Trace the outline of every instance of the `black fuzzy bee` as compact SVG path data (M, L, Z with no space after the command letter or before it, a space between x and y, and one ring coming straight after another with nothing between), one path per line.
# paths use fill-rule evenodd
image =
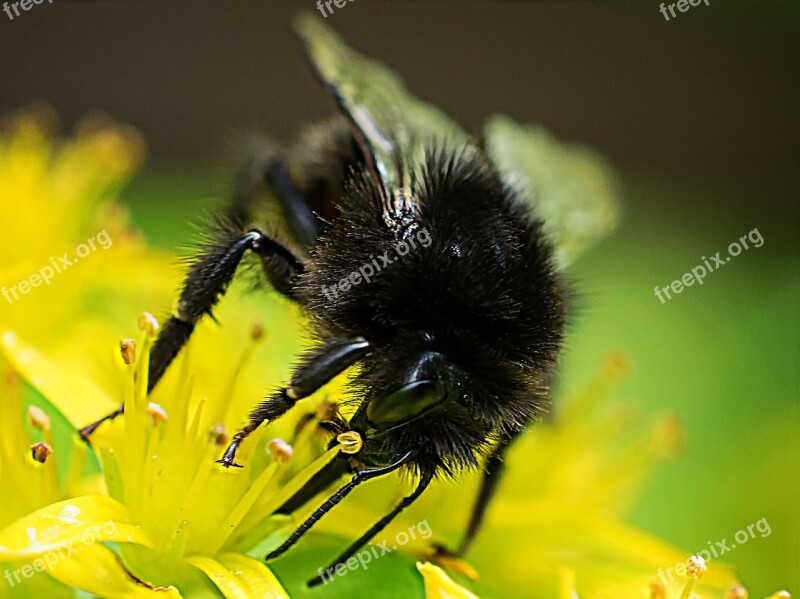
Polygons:
M230 212L188 271L175 315L165 323L151 353L149 388L153 388L189 338L198 320L210 314L247 252L256 254L272 287L301 305L310 316L315 342L295 368L289 382L256 407L219 462L234 467L237 448L262 422L275 420L351 366L358 365L351 379L351 396L357 407L347 422L340 417L333 426L359 440L353 454L341 454L278 511L290 513L348 473L353 476L266 558L282 554L361 482L404 468L417 482L415 490L343 552L332 565L343 563L419 496L436 476L454 476L484 463L485 477L463 541L452 553L463 555L476 534L498 482L507 446L545 409L564 336L569 287L562 273L564 265L589 242L613 229L616 215L611 177L602 163L588 152L559 145L538 129L521 127L500 116L489 121L481 141L470 137L436 109L410 96L396 77L381 66L353 52L319 21L306 17L298 23L313 65L340 108L341 116L304 134L294 147L284 152L270 151L243 171ZM253 225L260 183L270 188L290 244L282 244Z

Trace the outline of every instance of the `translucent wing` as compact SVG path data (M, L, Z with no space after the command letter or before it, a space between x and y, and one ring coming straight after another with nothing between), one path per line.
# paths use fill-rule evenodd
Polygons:
M592 244L608 234L615 228L619 218L618 183L612 170L599 156L585 148L562 144L541 128L531 125L523 126L504 116L491 117L485 127L485 143L488 154L506 182L524 191L531 200L533 212L544 221L545 227L556 246L558 262L564 267Z
M304 15L297 21L297 29L306 44L311 62L353 125L361 148L377 181L381 184L388 210L396 217L409 210L413 201L416 174L422 172L425 149L433 139L438 144L450 142L459 145L472 142L471 138L452 120L433 106L417 99L408 92L399 77L378 62L362 56L345 45L331 29L313 15ZM562 145L539 128L519 126L508 118L497 116L489 120L485 131L487 151L506 181L522 188L532 200L532 209L545 223L557 246L559 261L565 265L593 242L606 235L615 227L618 217L616 182L611 171L601 159L587 150Z
M314 16L304 15L297 21L297 30L307 45L310 60L360 135L359 143L385 193L387 201L397 209L407 208L414 186L414 175L421 172L426 143L433 139L439 141L466 142L470 138L453 121L434 107L417 99L407 91L399 77L379 63L362 56L345 45L333 31Z

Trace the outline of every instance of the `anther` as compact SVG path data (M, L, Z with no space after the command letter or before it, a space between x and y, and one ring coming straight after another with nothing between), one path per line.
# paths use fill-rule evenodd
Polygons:
M51 428L50 418L39 408L35 406L30 406L27 413L28 419L32 427L33 427L44 432L49 432Z
M138 319L138 329L143 332L150 338L154 338L158 332L159 324L156 318L150 312L144 312Z
M273 460L282 463L287 463L291 458L293 454L293 448L285 441L279 438L275 438L269 442L268 447Z
M666 590L664 584L657 582L650 582L650 593L649 595L650 599L665 599L666 595Z
M209 441L218 446L227 446L229 440L229 436L223 424L219 423L212 426L209 432Z
M258 323L253 325L251 332L251 340L256 341L261 340L264 335L265 331L262 325Z
M48 444L41 442L31 445L30 447L33 459L40 463L45 463L49 456L53 454L53 450Z
M736 584L726 595L724 599L748 599L748 593L746 589L741 585Z
M153 402L149 402L146 412L150 417L153 426L155 426L166 421L168 417L167 413L160 405Z
M687 573L689 576L696 580L700 579L707 570L707 566L705 561L702 557L694 555L689 558L686 563Z
M122 358L126 365L130 365L134 363L136 359L136 344L135 339L127 338L121 340L119 345Z

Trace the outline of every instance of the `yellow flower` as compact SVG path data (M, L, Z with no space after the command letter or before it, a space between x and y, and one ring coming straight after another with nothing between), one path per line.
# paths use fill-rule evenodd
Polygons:
M168 305L177 284L174 257L149 249L127 225L125 213L112 199L141 157L142 145L136 133L99 119L79 127L76 139L55 143L48 129L49 114L27 111L8 122L0 135L0 213L5 231L0 246L0 337L4 383L0 400L3 415L8 415L0 441L0 527L4 527L0 542L0 563L12 578L0 592L23 594L44 587L54 597L53 578L70 586L107 596L135 595L152 592L175 594L134 577L117 555L100 542L116 542L134 556L128 544L161 549L164 543L162 520L132 519L148 501L128 495L130 506L105 496L107 486L96 476L82 476L87 447L78 441L74 429L122 402L121 358L112 356L112 343L133 319L119 325L132 310L148 304ZM120 480L106 462L104 474L112 491L126 480L146 497L147 488L130 483L149 473L140 467L150 446L125 447L136 427L104 427L97 436L98 447L110 438L103 461L120 466ZM259 585L280 588L264 565L241 556L221 554L218 564L201 562L218 585L231 584L214 567L242 573L229 591L251 584L253 596L265 596ZM202 390L217 397L214 406L224 406L230 398L231 371L224 381L213 366L221 366L217 356L202 351L204 371L196 380L215 382ZM211 341L217 349L241 346L240 328L234 325ZM244 386L243 401L229 406L239 411L259 396L261 381ZM74 557L63 555L69 542L78 546L87 526L94 536ZM22 428L23 410L31 403L37 430L33 436ZM63 556L45 568L49 575L28 578L38 561ZM190 445L177 417L170 441ZM195 465L214 449L201 453L190 452ZM238 306L239 315L253 314L256 307ZM221 486L240 495L247 485ZM41 437L35 453L44 463L36 461L30 448ZM203 348L205 334L201 329L196 344ZM209 520L222 527L217 510ZM281 368L281 358L274 358L272 369ZM116 455L126 456L127 461L115 462ZM175 470L186 473L179 461Z
M417 562L417 568L422 575L424 580L426 599L477 599L477 596L462 587L453 581L442 569L435 565L428 562Z
M242 289L236 283L215 314L224 327L203 321L188 347L150 397L145 394L147 356L155 329L149 319L135 342L127 338L131 324L144 307L168 308L179 282L172 256L147 248L114 198L141 158L143 145L135 133L102 120L80 127L74 140L54 143L47 132L46 118L26 112L0 134L0 287L11 299L0 296L0 456L0 566L15 584L0 586L0 596L74 597L74 588L105 597L169 596L286 597L286 590L259 558L319 503L312 501L291 518L273 512L344 446L326 450L327 440L314 425L296 426L324 409L347 381L343 376L279 421L257 431L237 456L246 469L227 471L213 464L226 440L265 390L282 382L298 349L303 322L285 301L237 296ZM611 597L742 597L728 567L712 562L698 580L699 566L692 560L694 578L661 576L663 570L685 562L687 555L623 521L645 474L674 452L681 428L669 417L647 426L606 398L622 368L614 361L581 395L560 400L553 420L535 425L511 450L506 478L468 563L452 560L414 565L407 555L428 556L434 539L454 547L462 534L481 474L467 476L464 484L438 483L374 541L393 539L424 520L434 536L417 536L380 564L314 591L322 596L353 596L353 589L398 587L409 597L548 597L592 599ZM372 482L343 502L276 566L300 559L303 581L332 557L325 535L344 543L374 523L406 491L407 481L392 477ZM126 400L126 416L100 428L92 440L99 457L76 439L73 427L85 424ZM265 344L249 333L260 322L267 323Z
M126 210L115 201L118 193L142 159L145 145L135 131L98 116L78 125L74 139L53 140L54 116L44 107L19 113L0 126L0 283L0 330L9 328L63 365L69 365L110 391L111 351L96 339L117 339L142 308L137 304L162 305L171 301L173 279L168 255L147 248L138 234L128 226ZM99 407L72 402L68 416L75 422L87 420Z
M252 527L260 526L263 534L281 529L288 517L278 517L263 523L297 486L281 484L288 467L285 461L241 453L248 472L229 472L213 463L219 452L219 432L207 423L226 421L229 404L223 401L193 400L190 376L181 378L181 392L173 396L163 393L161 405L150 402L143 385L153 330L147 330L135 362L123 366L127 380L124 395L127 404L123 434L106 435L109 444L99 443L108 495L85 495L50 504L13 522L0 532L0 561L33 563L51 558L47 573L70 586L102 596L143 595L154 593L178 596L178 591L203 586L196 573L201 572L227 597L287 597L277 580L263 563L237 551ZM13 359L21 353L27 354L27 367L41 374L36 384L46 389L69 374L17 341L5 348ZM73 556L58 559L59 552L82 542L88 530L97 543L86 544ZM99 541L119 543L122 560ZM334 456L338 448L331 450L312 467L312 472ZM41 376L42 372L55 377L54 381ZM128 359L131 355L130 344L126 344ZM53 500L58 494L42 495ZM292 480L302 482L304 474Z

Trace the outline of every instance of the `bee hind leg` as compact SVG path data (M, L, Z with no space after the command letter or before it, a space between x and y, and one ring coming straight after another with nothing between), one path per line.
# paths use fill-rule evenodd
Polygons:
M504 462L505 455L510 444L517 437L515 435L500 442L486 462L485 469L478 496L475 502L466 531L462 540L455 551L450 550L444 546L437 544L433 545L434 553L434 558L462 558L467 552L473 543L484 522L487 509L495 495L505 467Z
M234 192L225 212L228 219L243 226L248 225L256 220L259 209L271 201L275 203L285 231L302 250L306 251L315 244L322 230L322 224L302 190L297 187L291 177L284 154L273 144L266 140L258 140L236 175Z

